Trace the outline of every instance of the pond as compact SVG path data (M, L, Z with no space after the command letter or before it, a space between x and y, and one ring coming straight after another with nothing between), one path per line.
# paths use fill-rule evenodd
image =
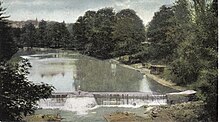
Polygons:
M50 52L44 51L42 52L37 52L30 54L26 52L21 57L28 59L32 66L29 70L30 74L28 75L28 79L36 83L44 82L52 85L57 89L54 91L62 92L71 91L75 91L80 88L80 90L89 92L93 91L104 92L152 92L163 93L175 91L174 90L163 86L152 80L148 78L139 72L135 70L124 67L110 60L103 60L105 61L100 60L74 52L70 51L62 51Z

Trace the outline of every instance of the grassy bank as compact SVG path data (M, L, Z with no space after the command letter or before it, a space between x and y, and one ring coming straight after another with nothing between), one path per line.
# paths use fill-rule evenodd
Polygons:
M185 88L177 85L171 81L166 80L162 78L158 75L155 75L150 73L150 69L149 69L145 67L143 67L141 63L135 64L124 64L120 62L116 59L111 59L111 61L115 62L122 65L124 67L136 70L147 76L149 78L157 82L162 85L166 86L179 91L183 91L187 89Z

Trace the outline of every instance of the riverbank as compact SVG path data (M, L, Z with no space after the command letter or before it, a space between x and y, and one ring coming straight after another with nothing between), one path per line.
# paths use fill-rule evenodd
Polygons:
M152 74L150 73L150 69L147 68L142 66L142 64L138 63L140 64L132 64L130 65L124 64L120 62L116 59L112 59L109 61L114 62L121 65L121 66L135 70L142 73L142 74L147 76L149 78L164 86L180 91L182 91L186 90L186 88L179 86L174 83L170 81L168 81L164 79L163 79L157 75Z
M28 121L59 121L63 121L82 122L80 121L86 122L90 121L101 122L184 122L188 121L195 122L201 121L201 119L205 119L206 118L201 118L203 114L203 110L204 104L202 101L194 101L196 102L191 102L183 103L172 105L154 106L150 106L146 105L138 108L134 108L112 107L98 107L95 109L90 110L89 109L88 114L82 116L76 114L76 113L69 111L64 111L57 109L43 109L37 110L35 114L30 116L28 116L23 120Z
M107 122L150 122L184 122L188 121L195 122L202 121L200 120L204 118L201 118L202 112L202 108L204 105L205 104L201 101L195 101L197 102L192 102L177 104L170 106L171 105L159 106L142 106L146 109L143 111L143 114L132 113L126 112L117 112L109 114L108 114L104 116Z

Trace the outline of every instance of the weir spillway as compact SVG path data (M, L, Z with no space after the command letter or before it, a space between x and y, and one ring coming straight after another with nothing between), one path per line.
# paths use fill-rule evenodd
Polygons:
M57 102L65 102L66 99L71 98L83 98L87 97L94 98L96 102L97 105L131 105L146 104L154 102L156 102L159 104L166 104L167 98L167 96L162 94L155 93L149 92L91 92L77 91L75 92L53 92L51 98L53 99Z
M155 93L156 92L91 92L79 91L76 91L72 92L53 92L51 96L47 99L42 99L38 102L39 108L48 109L57 109L71 111L77 112L77 114L87 114L89 110L94 109L98 107L136 107L140 107L144 105L166 105L167 103L167 95Z

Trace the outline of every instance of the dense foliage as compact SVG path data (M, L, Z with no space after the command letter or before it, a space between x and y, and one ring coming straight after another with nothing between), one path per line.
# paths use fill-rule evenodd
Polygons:
M163 6L161 7L160 11L155 13L153 20L149 24L147 33L148 37L148 41L151 42L146 51L151 53L147 53L148 58L145 62L150 62L155 61L159 63L164 63L168 65L169 69L169 79L178 84L179 85L188 85L202 93L202 99L206 102L205 109L207 116L205 121L217 121L217 108L218 104L217 100L218 82L218 56L217 58L218 50L218 33L217 0L210 1L200 0L177 0L174 5L169 7ZM165 61L161 61L161 59L165 59Z
M116 15L116 21L113 33L113 38L115 41L115 49L114 54L115 52L116 56L126 55L130 54L129 55L137 53L141 50L141 42L144 42L145 40L145 29L142 20L137 16L135 11L130 9L126 9L119 11Z
M49 86L46 84L35 84L30 81L28 81L27 77L28 71L28 67L30 67L30 65L26 60L22 61L19 65L13 65L8 62L8 61L11 57L17 50L16 44L14 42L12 36L11 29L9 25L7 20L7 16L3 16L5 8L4 10L1 6L2 4L0 1L0 121L10 121L21 120L22 116L26 116L27 114L31 114L34 112L37 100L44 98L46 98L50 96L53 89L53 87ZM28 35L32 35L34 31L35 30L31 31L26 31L27 35L23 36L25 37ZM33 26L29 25L28 25L27 29L33 29ZM33 44L32 42L31 46L35 46ZM33 38L35 38L34 35ZM33 40L28 40L31 41Z
M40 20L38 27L35 27L35 25L31 23L28 23L23 26L25 27L19 28L13 28L12 31L13 36L15 41L18 45L20 47L41 47L60 48L71 48L72 45L70 41L70 34L68 30L67 29L65 22L60 23L56 22L49 22L49 23L43 20L41 22Z
M27 70L30 64L28 62L24 61L19 65L13 66L7 63L3 62L1 62L0 67L0 100L1 98L0 105L0 120L6 121L13 120L18 120L22 119L22 116L27 116L25 115L34 113L35 108L37 104L37 101L43 98L47 98L50 96L53 89L52 87L46 84L35 84L30 81L28 81L27 77L26 77L28 73Z
M2 3L0 1L0 61L2 61L4 59L9 59L17 50L16 44L15 44L11 35L9 24L5 19L6 18L9 16L4 16L5 9L1 7Z
M76 46L76 48L85 54L104 59L129 54L134 54L138 52L140 47L141 42L145 41L145 32L143 23L141 19L136 15L135 11L134 11L130 9L126 9L122 10L117 13L116 14L112 8L105 8L97 11L87 11L84 16L79 17L76 23L74 23L73 28L73 34Z
M150 43L147 50L146 51L146 55L144 55L148 58L145 60L164 60L168 61L171 60L172 56L173 53L176 47L176 43L171 39L169 37L172 30L172 27L174 23L171 19L174 15L174 13L171 7L163 5L160 9L160 11L155 13L155 14L151 22L149 23L147 31L148 42Z
M76 39L76 48L85 54L100 58L110 58L112 54L109 54L113 51L113 47L114 43L112 39L112 35L113 27L115 19L115 14L112 8L105 8L97 11L87 11L84 16L79 17L76 23L74 23L73 27L73 31L72 36L73 34L75 41Z
M96 57L96 58L107 59L120 56L134 54L138 53L141 49L141 42L145 42L145 29L142 20L137 16L135 11L130 9L125 9L120 11L116 14L113 8L104 8L97 11L89 11L85 12L84 16L80 16L75 23L71 24L71 26L67 26L64 22L60 23L56 22L48 22L43 20L39 22L39 25L37 26L31 23L32 22L26 24L21 28L13 28L12 32L14 40L19 47L45 47L56 48L75 49L79 51L84 54Z

